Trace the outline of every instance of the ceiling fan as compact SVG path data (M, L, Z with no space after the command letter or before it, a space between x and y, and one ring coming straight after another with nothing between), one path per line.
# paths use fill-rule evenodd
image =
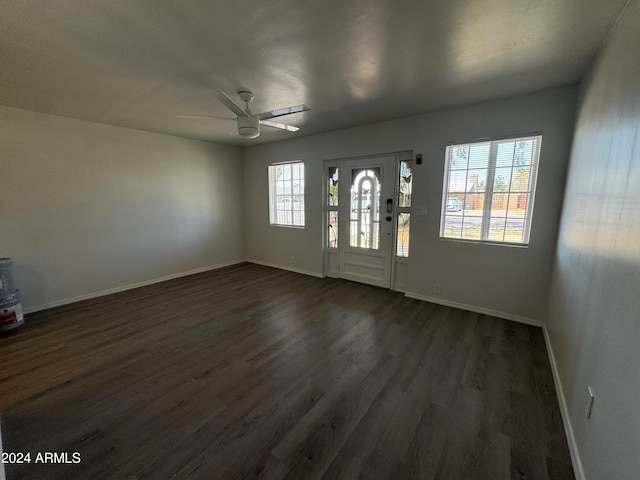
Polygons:
M300 129L294 126L272 121L271 119L282 116L311 110L308 106L304 104L281 108L257 114L253 114L250 109L249 105L255 97L255 93L248 91L240 91L236 93L245 104L245 109L241 107L224 92L219 92L217 96L218 100L236 115L237 129L240 136L247 138L257 138L260 134L260 125L295 132ZM192 115L175 115L179 118L222 118L220 117ZM230 118L222 117L231 120Z

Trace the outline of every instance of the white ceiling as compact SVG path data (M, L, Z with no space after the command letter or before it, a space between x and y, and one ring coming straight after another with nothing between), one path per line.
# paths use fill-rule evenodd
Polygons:
M259 143L358 125L573 83L580 79L627 0L356 0L288 0L178 1L174 0L28 1L0 0L0 104L14 107L232 145ZM281 118L302 128L296 134L263 127L261 137L249 141L230 133L236 124L225 120L176 119L175 114L230 116L229 111L214 98L220 89L233 96L238 89L250 89L257 94L251 110L258 112L306 102L312 111Z

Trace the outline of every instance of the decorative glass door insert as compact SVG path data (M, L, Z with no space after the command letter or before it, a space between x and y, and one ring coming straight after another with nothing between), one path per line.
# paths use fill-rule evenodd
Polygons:
M353 169L350 196L351 213L350 218L350 247L378 250L380 246L380 205L381 183L381 167L371 167L364 169Z

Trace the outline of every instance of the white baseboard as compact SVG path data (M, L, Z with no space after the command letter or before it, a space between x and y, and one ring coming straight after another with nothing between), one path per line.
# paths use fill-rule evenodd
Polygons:
M460 303L442 299L441 298L428 296L411 292L406 292L405 296L412 298L437 304L456 308L482 314L488 315L538 327L543 327L544 323L538 320L512 314L508 313Z
M24 309L24 313L27 314L47 309L65 305L81 301L100 297L124 291L154 284L178 278L205 272L245 262L245 260L235 260L220 264L209 266L156 278L149 280L126 285L87 294L30 307Z
M280 269L311 276L319 278L326 278L323 274L309 270L301 269L288 265L283 265L275 264L254 259L247 259L244 261L251 263L268 267Z
M561 415L571 457L574 473L576 480L586 480L583 467L577 446L574 433L569 415L565 397L556 362L547 327L543 325L543 331L546 346L552 371L555 387L560 407Z

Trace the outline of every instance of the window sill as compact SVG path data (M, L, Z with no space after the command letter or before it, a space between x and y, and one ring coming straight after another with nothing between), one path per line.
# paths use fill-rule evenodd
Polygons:
M290 225L282 224L270 224L271 227L286 228L301 230L305 230L305 226Z
M466 239L460 239L444 237L439 237L439 239L448 242L471 244L482 245L504 247L510 247L514 248L527 249L529 246L529 244L519 243L511 243L503 242L489 241Z

